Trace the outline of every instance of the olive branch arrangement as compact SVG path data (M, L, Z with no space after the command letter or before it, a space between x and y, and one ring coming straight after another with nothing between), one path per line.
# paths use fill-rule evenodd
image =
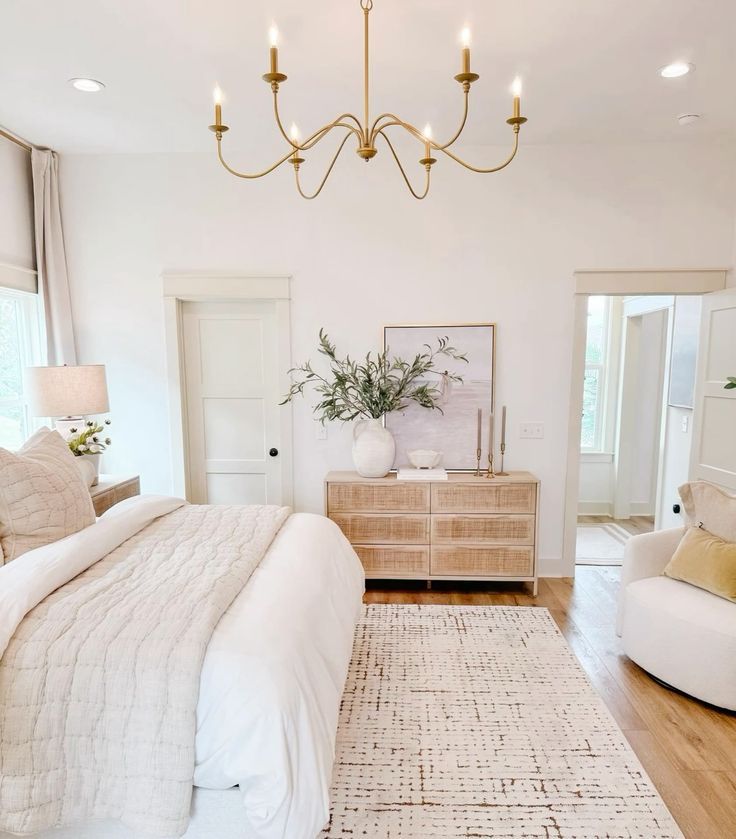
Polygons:
M728 377L727 378L727 383L724 387L724 389L736 389L736 376L730 376Z
M336 348L324 330L320 328L318 352L330 361L330 374L323 376L316 372L309 361L288 371L292 375L297 374L281 405L288 403L298 395L303 395L306 386L311 385L321 398L313 410L322 423L335 420L348 422L358 418L381 418L384 414L403 409L413 401L425 408L442 411L439 403L442 396L441 388L422 380L429 374L437 374L450 381L462 383L462 377L437 368L439 358L445 357L468 363L467 356L450 345L448 337L438 337L436 347L426 344L411 362L389 355L389 348L374 355L370 351L360 363L347 356L339 359Z
M112 442L110 437L105 437L104 440L97 436L105 430L105 426L109 426L112 422L108 419L104 419L104 424L99 423L95 420L89 420L85 421L85 428L81 431L75 428L70 429L71 435L67 442L70 449L75 456L89 455L102 453Z

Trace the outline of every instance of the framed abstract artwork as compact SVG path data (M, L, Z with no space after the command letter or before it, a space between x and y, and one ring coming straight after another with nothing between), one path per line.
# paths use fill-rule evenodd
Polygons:
M450 359L441 361L446 367L445 372L462 376L462 383L454 382L439 374L426 381L442 390L441 411L423 408L414 403L402 411L392 412L386 416L386 427L393 433L396 443L396 466L408 465L407 451L414 449L432 449L443 453L441 466L452 471L475 470L478 408L482 410L483 424L482 435L484 452L487 446L489 417L494 405L496 325L491 323L477 324L394 325L384 326L384 348L389 349L392 355L408 359L425 350L425 345L436 346L438 337L447 337L454 348L467 357L467 363Z

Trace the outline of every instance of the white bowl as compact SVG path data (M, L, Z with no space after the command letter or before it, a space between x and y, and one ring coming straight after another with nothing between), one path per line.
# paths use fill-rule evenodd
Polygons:
M416 469L429 469L438 466L442 458L442 452L430 450L414 450L406 452L410 462Z

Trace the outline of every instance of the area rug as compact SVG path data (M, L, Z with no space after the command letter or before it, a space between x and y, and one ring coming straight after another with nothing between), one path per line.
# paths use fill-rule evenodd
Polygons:
M517 837L536 839L673 839L682 835L616 723L588 681L546 608L388 605L368 605L357 631L353 657L341 710L329 825L321 837L332 839L469 839Z
M622 565L625 545L630 537L629 533L619 525L612 523L610 524L600 524L578 525L577 530L576 553L576 563L591 565Z

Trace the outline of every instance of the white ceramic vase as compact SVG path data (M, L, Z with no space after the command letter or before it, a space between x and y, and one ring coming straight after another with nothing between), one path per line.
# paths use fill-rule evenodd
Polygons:
M381 419L370 418L357 421L354 426L353 435L352 455L356 470L362 477L373 478L384 477L389 471L393 465L395 454L395 441L390 431L383 426Z

